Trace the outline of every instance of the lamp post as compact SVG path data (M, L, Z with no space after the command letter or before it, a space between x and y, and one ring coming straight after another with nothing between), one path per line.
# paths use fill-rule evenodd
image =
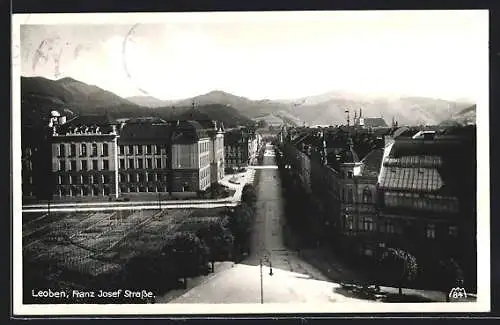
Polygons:
M263 261L264 260L260 259L260 282L261 304L265 303L264 302L263 289ZM272 266L271 260L270 262L267 257L266 258L267 261L268 259L269 263L270 270L269 275L271 276L273 275Z

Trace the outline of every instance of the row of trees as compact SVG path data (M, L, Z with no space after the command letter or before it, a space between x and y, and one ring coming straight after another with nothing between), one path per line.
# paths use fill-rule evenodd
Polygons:
M426 282L430 282L435 279L427 279L429 274L438 279L437 283L441 290L448 292L451 288L463 285L464 281L464 273L456 260L450 257L442 257L441 260L436 260L433 268L435 272L424 271L429 267L423 263L419 266L417 263L417 258L409 251L401 247L396 247L392 248L382 249L377 254L379 257L374 260L374 267L369 273L370 280L375 283L398 287L401 294L404 286L414 283L424 276ZM311 221L304 217L308 215L308 211L314 211L314 206L300 185L300 181L293 176L290 170L285 169L286 162L286 158L278 153L277 160L280 170L286 204L285 208L286 212L287 221L291 228L299 238L303 236L302 245L307 244L307 238L310 238L311 230L307 228L311 225Z

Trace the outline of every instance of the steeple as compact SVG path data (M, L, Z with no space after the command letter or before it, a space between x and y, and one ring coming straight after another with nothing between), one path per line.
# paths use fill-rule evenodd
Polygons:
M327 165L328 164L327 151L327 145L325 135L325 130L322 130L322 149L322 161L323 165Z

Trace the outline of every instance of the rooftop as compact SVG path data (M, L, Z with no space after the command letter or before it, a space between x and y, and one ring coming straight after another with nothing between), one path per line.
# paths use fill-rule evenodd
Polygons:
M468 147L466 149L461 141L436 140L431 141L412 139L404 139L398 138L395 143L385 148L390 151L384 160L383 165L379 179L379 184L381 188L395 190L440 193L445 193L449 195L453 195L464 188L470 185L469 174L474 173L473 164L469 162L475 159L467 153Z
M158 141L165 142L169 140L171 135L172 130L172 126L165 122L161 123L152 123L145 121L135 122L132 123L128 122L124 124L120 131L120 138L117 140L120 142L132 142L148 140L153 141Z
M379 148L372 150L362 161L363 165L362 172L362 176L377 177L379 175L382 162L384 149L380 148Z
M207 138L208 134L206 128L202 126L199 122L191 120L184 120L182 121L178 121L174 126L174 130L172 136L172 142L176 144L187 144L194 143L200 140L200 139Z

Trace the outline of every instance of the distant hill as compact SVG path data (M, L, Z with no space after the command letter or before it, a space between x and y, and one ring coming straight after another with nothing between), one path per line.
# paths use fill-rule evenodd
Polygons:
M252 118L274 113L280 110L287 110L288 106L284 103L279 103L267 100L253 100L243 97L237 96L220 90L216 90L205 94L182 100L175 102L175 106L189 106L195 103L195 105L204 105L217 104L228 105L233 107L243 115Z
M390 125L393 117L402 125L436 124L444 120L449 119L462 109L473 105L467 102L456 102L432 98L390 95L381 95L365 94L343 91L332 91L317 95L294 99L278 100L254 100L217 90L205 94L182 100L170 102L170 105L181 106L202 105L218 104L231 106L243 115L254 120L272 116L272 119L278 118L289 123L300 125L304 123L311 125L338 125L346 123L345 109L349 108L351 121L354 117L354 111L359 112L360 107L364 117L383 118ZM151 101L149 105L153 107L157 102L150 99L143 99Z
M438 99L418 97L396 97L398 96L385 97L365 96L352 93L333 92L317 96L313 96L296 100L298 104L293 106L291 110L291 114L312 125L319 124L333 125L346 123L346 114L344 110L349 109L351 123L353 120L355 112L359 117L359 111L361 108L363 117L382 118L389 124L391 123L393 116L400 125L409 125L436 124L443 120L452 116L460 110L471 105L470 103L459 103Z
M475 104L466 102L456 102L431 98L389 95L379 96L340 91L333 91L322 94L290 100L253 100L218 90L183 100L165 101L149 96L134 96L126 99L96 86L89 85L71 78L63 78L56 81L39 77L22 77L21 82L23 123L34 123L47 116L51 109L65 110L79 114L106 113L116 118L126 118L144 116L150 116L170 119L183 116L192 109L194 103L196 109L213 119L222 120L226 125L245 124L260 118L271 118L276 124L280 120L291 124L300 125L304 123L311 125L338 125L346 123L345 109L350 109L350 118L353 122L354 113L362 109L362 117L383 118L389 126L393 117L397 120L399 125L435 125L448 120L469 120L475 116Z
M96 86L89 85L71 78L65 78L57 80L53 80L40 77L21 77L21 112L23 124L35 124L44 123L48 117L50 111L56 109L67 114L109 114L112 116L135 116L148 115L151 109L139 106L108 91L102 89Z
M138 105L141 106L154 108L172 105L176 101L162 100L161 100L151 96L135 96L131 97L127 97L126 99L133 103Z
M188 119L201 120L215 120L222 121L226 127L234 127L242 125L254 125L255 123L247 117L241 114L231 106L218 104L206 104L208 105L198 106L194 109L189 106L171 108L173 107L164 107L156 108L161 116L168 120L177 120L175 119L184 120Z
M167 106L152 108L136 104L113 93L92 85L70 78L55 80L39 77L21 77L21 113L23 125L37 125L47 122L50 111L56 109L68 115L105 114L115 118L130 118L146 116L155 117L166 119L186 117L187 112L191 109L191 105L181 106L174 108ZM197 105L197 109L206 119L222 120L225 125L232 126L242 124L246 125L254 122L229 106L217 104Z
M196 107L208 106L214 108L210 105L222 105L218 107L231 107L237 111L240 115L249 119L253 119L271 114L279 118L281 123L285 119L292 121L298 121L296 117L292 116L288 109L290 105L285 103L276 102L268 100L252 100L244 97L238 96L219 90L215 90L208 93L190 98L175 101L161 100L148 96L139 96L126 98L133 102L145 106L154 108L170 106L175 107L177 111L181 108L193 107L193 102Z

